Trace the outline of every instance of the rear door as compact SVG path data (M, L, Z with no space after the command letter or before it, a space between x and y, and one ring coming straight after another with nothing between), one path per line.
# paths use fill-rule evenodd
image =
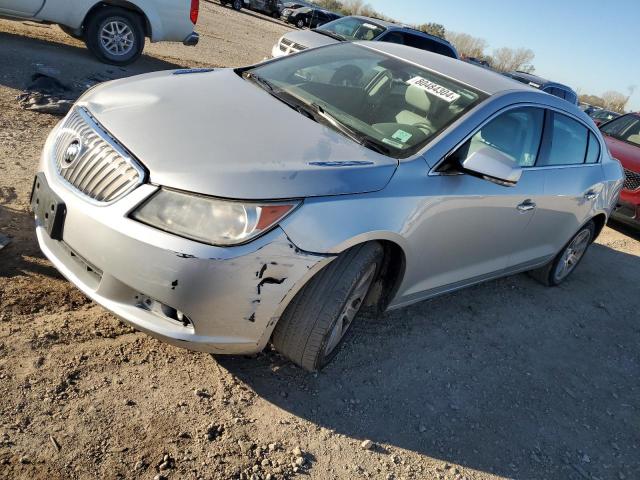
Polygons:
M600 160L601 148L596 136L584 124L569 116L553 111L548 111L544 138L539 160L534 170L545 172L545 187L544 194L537 203L537 214L528 229L527 237L533 249L536 257L554 256L585 222L592 217L598 197L602 192L603 186ZM516 264L522 261L522 257L515 256L511 263Z
M0 12L7 15L25 17L32 17L39 11L40 11L46 0L4 0L0 2Z

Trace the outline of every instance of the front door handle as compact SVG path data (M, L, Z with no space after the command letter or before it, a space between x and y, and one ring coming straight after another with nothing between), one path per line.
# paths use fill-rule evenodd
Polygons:
M536 203L535 203L529 199L528 199L523 202L517 206L517 209L522 212L524 212L532 210L536 208Z
M588 200L593 200L595 197L596 199L597 194L595 191L591 190L584 194L584 198Z

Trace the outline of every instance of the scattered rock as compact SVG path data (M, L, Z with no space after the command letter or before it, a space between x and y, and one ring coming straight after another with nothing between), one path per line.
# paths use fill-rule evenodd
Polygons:
M31 463L31 461L29 457L25 456L21 456L19 460L20 463L23 464L27 464Z
M136 402L130 399L128 399L124 401L125 406L135 406L136 404Z
M367 439L360 444L360 447L365 450L370 450L373 448L374 444L371 440Z
M211 394L205 389L197 389L193 391L195 395L201 398L210 398L211 396Z
M224 430L224 426L220 425L212 424L207 428L207 434L206 434L208 442L209 441L213 441L219 438L223 434Z
M238 441L238 444L242 453L247 453L252 449L254 445L252 442L239 440L241 441Z
M292 454L297 457L303 456L302 455L302 451L300 447L298 446L297 446L292 450Z

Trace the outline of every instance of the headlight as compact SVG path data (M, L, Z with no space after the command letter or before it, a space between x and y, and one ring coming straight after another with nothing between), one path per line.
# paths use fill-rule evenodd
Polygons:
M143 223L177 235L208 244L226 246L245 243L267 231L273 227L298 205L298 201L276 202L241 202L225 200L162 188L133 212L131 217Z

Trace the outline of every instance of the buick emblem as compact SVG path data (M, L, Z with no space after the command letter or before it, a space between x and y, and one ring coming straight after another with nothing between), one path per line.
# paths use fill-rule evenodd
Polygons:
M81 143L77 140L73 140L67 147L63 154L62 158L61 167L64 168L68 168L73 165L80 155L81 149Z

